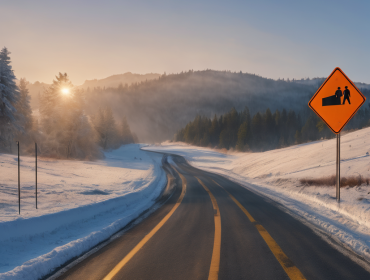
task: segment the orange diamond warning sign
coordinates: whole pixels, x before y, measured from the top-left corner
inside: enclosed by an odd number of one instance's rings
[[[311,99],[308,105],[329,127],[334,133],[338,134],[363,104],[366,99],[350,79],[345,75],[341,69],[337,67],[326,80]]]

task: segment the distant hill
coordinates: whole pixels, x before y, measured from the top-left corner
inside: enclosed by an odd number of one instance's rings
[[[140,75],[142,74],[134,74],[130,72],[126,72],[128,73],[110,76],[106,78],[102,79],[87,80],[81,85],[77,87],[87,90],[88,88],[93,89],[94,87],[98,87],[103,88],[124,86],[129,86],[134,83],[138,83],[155,79],[158,79],[160,76],[160,74],[153,73]]]
[[[134,85],[127,88],[105,89],[95,90],[88,94],[89,111],[92,115],[100,107],[111,106],[118,119],[122,115],[126,115],[131,128],[138,136],[140,141],[151,143],[171,139],[178,129],[182,128],[198,114],[211,117],[215,114],[221,115],[234,107],[240,112],[247,105],[253,114],[259,111],[265,111],[268,107],[273,112],[278,109],[301,111],[303,116],[307,115],[308,109],[307,103],[325,79],[321,78],[296,80],[274,80],[246,73],[234,73],[223,71],[205,70],[207,71],[191,71],[179,74],[163,75],[158,79]]]
[[[95,88],[111,88],[111,87],[115,88],[121,86],[119,85],[125,86],[129,86],[132,84],[147,81],[154,79],[158,79],[160,76],[160,74],[151,73],[142,75],[140,74],[134,74],[130,72],[126,72],[128,73],[110,76],[106,78],[102,79],[87,80],[81,85],[76,87],[78,88],[86,90],[90,88],[92,90]],[[30,93],[31,99],[31,106],[33,110],[37,110],[39,106],[39,94],[42,94],[45,88],[49,87],[51,83],[49,84],[44,83],[36,81],[35,83],[29,83],[28,88]]]
[[[107,106],[111,107],[118,122],[125,115],[133,132],[137,134],[140,141],[151,143],[171,139],[176,132],[194,118],[197,114],[211,117],[215,114],[219,115],[228,112],[233,106],[239,111],[243,110],[245,106],[249,107],[251,115],[259,111],[265,111],[268,107],[273,112],[277,109],[282,109],[300,111],[303,119],[310,112],[306,104],[326,78],[319,78],[295,80],[274,80],[247,73],[234,73],[227,71],[220,71],[206,70],[204,71],[192,71],[169,75],[149,74],[143,75],[128,73],[112,76],[99,80],[90,80],[77,87],[85,89],[87,101],[87,113],[91,115],[96,113],[98,109]],[[38,109],[38,96],[49,85],[37,82],[29,85],[30,92],[32,98],[31,102],[33,110]],[[367,97],[370,92],[370,85],[362,83],[355,83]]]

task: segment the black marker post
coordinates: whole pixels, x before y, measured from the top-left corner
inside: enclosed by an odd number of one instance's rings
[[[37,208],[37,144],[35,141],[35,189],[36,205],[36,210]]]
[[[18,198],[19,202],[19,215],[20,213],[20,160],[19,145],[19,141],[15,141],[17,142],[18,150],[18,196],[19,200]]]

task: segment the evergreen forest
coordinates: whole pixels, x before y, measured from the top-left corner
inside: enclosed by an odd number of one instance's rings
[[[67,74],[59,73],[51,85],[40,94],[39,103],[39,114],[34,117],[30,104],[30,95],[27,87],[28,83],[23,77],[18,83],[11,66],[10,53],[5,46],[0,52],[0,153],[15,153],[18,141],[22,154],[34,154],[36,142],[38,146],[38,152],[42,156],[58,158],[95,159],[103,157],[102,150],[116,149],[122,145],[137,142],[137,137],[131,130],[124,115],[118,121],[114,118],[112,110],[109,106],[103,106],[88,114],[86,108],[86,96],[83,90],[79,90],[71,83]]]
[[[252,116],[247,106],[243,111],[239,112],[233,107],[228,113],[219,116],[215,115],[212,119],[199,115],[193,120],[175,134],[174,140],[188,143],[196,146],[211,147],[230,149],[235,149],[239,151],[263,151],[290,146],[291,145],[304,143],[321,139],[328,139],[336,136],[321,119],[314,113],[309,110],[302,112],[296,112],[292,110],[276,110],[273,114],[269,108],[263,112],[258,112]],[[370,126],[370,107],[363,106],[345,127],[345,130],[359,129],[365,127]]]

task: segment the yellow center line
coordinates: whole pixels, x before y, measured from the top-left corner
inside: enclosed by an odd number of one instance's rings
[[[106,277],[104,277],[104,280],[110,280],[123,268],[126,263],[130,261],[133,256],[146,244],[149,240],[165,223],[171,216],[175,211],[181,203],[183,199],[186,192],[186,185],[187,183],[185,177],[181,174],[173,167],[179,175],[181,177],[182,183],[182,192],[177,202],[173,207],[169,213],[146,235],[125,257],[120,261]]]
[[[218,278],[220,261],[221,241],[221,220],[219,208],[216,200],[212,193],[210,191],[199,178],[196,177],[199,182],[207,192],[209,195],[211,199],[213,205],[214,211],[215,234],[214,239],[214,243],[212,256],[211,263],[208,280],[217,280]]]
[[[230,197],[238,206],[245,214],[248,218],[255,226],[262,237],[278,261],[291,280],[304,280],[306,279],[300,271],[286,255],[275,241],[262,225],[258,224],[254,218],[250,214],[228,191],[219,184],[213,180],[212,181],[226,191]]]

